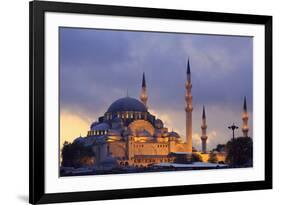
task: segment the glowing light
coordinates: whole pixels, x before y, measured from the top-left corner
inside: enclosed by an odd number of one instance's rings
[[[63,143],[66,141],[71,142],[76,138],[81,135],[84,136],[86,135],[89,129],[89,126],[90,122],[77,115],[73,113],[67,112],[61,112],[60,119],[60,147],[62,147]]]

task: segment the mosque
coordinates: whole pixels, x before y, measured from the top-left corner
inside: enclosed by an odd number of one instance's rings
[[[192,88],[190,66],[188,59],[187,67],[185,88],[186,90],[185,100],[186,104],[185,110],[186,118],[186,136],[184,141],[177,132],[169,130],[164,124],[162,120],[150,113],[148,107],[148,97],[145,76],[143,72],[141,91],[139,100],[128,96],[117,100],[111,104],[103,116],[99,117],[97,121],[92,123],[86,137],[79,137],[74,140],[83,142],[84,146],[91,146],[95,154],[93,165],[97,168],[111,169],[115,166],[122,166],[145,167],[151,164],[176,162],[177,158],[183,158],[189,160],[193,151],[192,142],[192,113],[193,109],[192,102]],[[202,154],[207,154],[206,143],[208,138],[206,134],[207,125],[206,120],[205,107],[203,107],[202,122],[202,134],[201,138],[202,142]],[[243,127],[243,132],[246,136],[248,131],[247,118],[248,114],[244,112],[243,119],[245,123]]]

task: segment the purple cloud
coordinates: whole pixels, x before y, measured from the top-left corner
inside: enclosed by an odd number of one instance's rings
[[[60,102],[61,108],[81,113],[89,118],[103,114],[112,102],[121,97],[125,96],[128,88],[130,97],[138,98],[140,92],[142,73],[145,71],[149,97],[148,102],[150,109],[178,113],[178,117],[174,121],[179,130],[184,129],[185,121],[184,109],[185,105],[184,97],[185,93],[186,65],[188,56],[190,58],[193,87],[192,91],[194,108],[194,132],[200,133],[200,120],[203,104],[206,105],[208,129],[216,131],[219,140],[210,141],[210,147],[221,141],[226,141],[231,133],[227,130],[226,126],[234,122],[241,125],[241,116],[243,97],[247,95],[248,110],[252,113],[253,69],[252,55],[253,51],[252,37],[211,35],[183,34],[149,32],[121,31],[86,29],[60,28]],[[252,128],[252,120],[250,120],[250,128]]]

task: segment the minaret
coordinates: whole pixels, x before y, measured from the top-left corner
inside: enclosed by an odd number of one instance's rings
[[[244,137],[248,137],[248,133],[249,129],[248,124],[248,118],[249,118],[247,110],[246,95],[244,98],[243,111],[242,116],[243,124],[242,129],[243,135]]]
[[[192,109],[193,111],[192,103],[192,99],[191,90],[192,86],[191,81],[191,76],[189,59],[188,58],[187,69],[187,79],[185,87],[186,87],[186,93],[185,97],[186,105],[185,112],[186,110],[186,143],[187,149],[186,151],[191,153],[192,151]]]
[[[207,149],[206,144],[208,138],[206,134],[207,124],[206,125],[206,120],[205,107],[203,106],[202,122],[201,128],[202,130],[202,134],[201,138],[202,144],[202,153],[207,153]]]
[[[147,103],[148,97],[146,89],[146,88],[145,73],[143,73],[142,83],[142,87],[140,97],[140,99],[147,108]]]

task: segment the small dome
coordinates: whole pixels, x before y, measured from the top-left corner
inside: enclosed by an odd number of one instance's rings
[[[110,128],[108,124],[106,123],[93,123],[91,126],[91,130],[108,130]]]
[[[121,98],[112,103],[108,109],[107,112],[116,113],[116,112],[129,111],[143,112],[147,112],[147,109],[143,103],[138,100],[134,98],[128,97],[124,97],[126,98]]]
[[[159,129],[163,128],[163,126],[164,126],[162,121],[159,119],[155,120],[155,124],[154,122],[156,128]]]
[[[140,136],[151,137],[151,134],[146,130],[138,130],[137,132],[137,136]]]
[[[74,143],[84,143],[84,138],[80,136],[74,140]]]
[[[173,131],[171,132],[169,132],[169,137],[173,137],[180,138],[179,134]]]
[[[93,127],[99,124],[99,122],[93,122],[90,127],[90,129],[91,131]]]
[[[102,144],[106,143],[106,138],[103,136],[89,136],[84,139],[84,144],[85,146],[89,146],[95,144]]]

